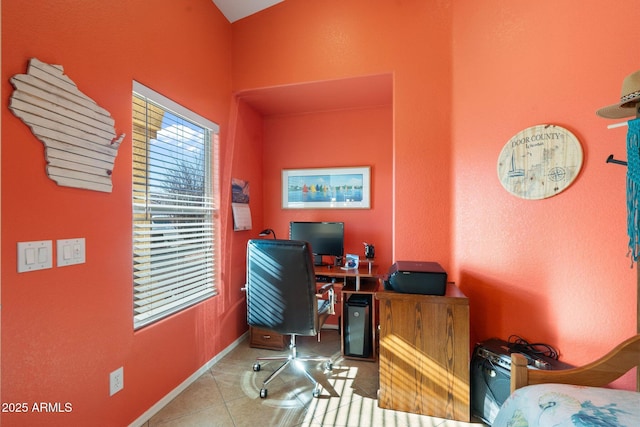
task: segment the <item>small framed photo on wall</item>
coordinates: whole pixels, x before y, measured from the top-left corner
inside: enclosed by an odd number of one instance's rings
[[[320,168],[302,169],[286,169],[282,171],[282,207],[290,209],[336,208],[347,209],[370,209],[370,166],[359,167]]]

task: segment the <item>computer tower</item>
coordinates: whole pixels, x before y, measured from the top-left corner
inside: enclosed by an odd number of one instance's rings
[[[346,303],[346,313],[343,313],[345,325],[344,326],[344,351],[346,356],[350,356],[368,358],[371,354],[371,323],[370,319],[371,301],[371,295],[354,294],[349,297]]]

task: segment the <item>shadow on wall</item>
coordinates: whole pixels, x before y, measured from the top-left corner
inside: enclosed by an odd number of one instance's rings
[[[554,338],[557,334],[552,323],[548,312],[540,312],[541,304],[531,304],[540,297],[536,293],[515,287],[511,284],[492,278],[472,274],[468,271],[462,270],[460,276],[460,287],[463,293],[469,298],[470,314],[470,330],[471,348],[477,343],[494,337],[506,340],[512,335],[518,335],[532,342],[538,340],[541,335]]]

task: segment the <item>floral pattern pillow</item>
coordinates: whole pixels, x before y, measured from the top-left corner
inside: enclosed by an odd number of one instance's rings
[[[529,386],[516,390],[503,404],[492,426],[497,427],[574,427],[593,426],[600,427],[609,426],[636,427],[640,426],[640,393],[630,391],[604,388],[584,387],[561,384],[542,384]]]

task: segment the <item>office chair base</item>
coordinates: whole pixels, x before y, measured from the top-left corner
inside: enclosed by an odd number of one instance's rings
[[[266,378],[263,382],[263,386],[260,391],[260,398],[266,398],[268,393],[266,386],[287,367],[294,361],[301,371],[311,382],[314,386],[313,395],[316,398],[320,396],[320,385],[306,369],[297,363],[298,362],[324,362],[326,372],[331,372],[333,368],[333,365],[329,357],[312,356],[300,357],[297,354],[297,349],[295,343],[295,337],[293,336],[291,340],[290,354],[285,356],[262,357],[258,357],[256,362],[253,366],[253,371],[257,372],[261,370],[261,366],[259,361],[283,361],[285,362]]]

